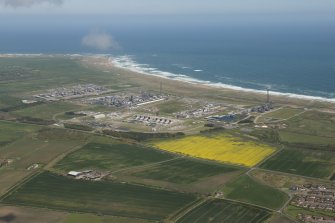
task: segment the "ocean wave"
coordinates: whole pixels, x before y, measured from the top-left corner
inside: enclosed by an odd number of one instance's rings
[[[216,83],[209,81],[201,80],[193,78],[183,74],[176,74],[169,72],[161,71],[156,68],[150,68],[148,64],[140,64],[135,61],[134,56],[130,55],[125,55],[127,56],[110,57],[110,61],[113,65],[117,67],[126,69],[143,74],[165,78],[170,79],[186,82],[192,84],[202,84],[208,86],[220,88],[225,88],[239,91],[265,94],[268,92],[265,90],[260,90],[231,85],[220,82]],[[335,103],[335,98],[327,98],[315,96],[306,95],[291,93],[272,91],[271,94],[277,96],[282,96],[290,98],[309,100],[321,101],[326,102]],[[203,70],[197,70],[199,72]]]

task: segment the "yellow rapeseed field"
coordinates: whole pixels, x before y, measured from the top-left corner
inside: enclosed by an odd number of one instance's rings
[[[266,157],[272,154],[276,150],[269,146],[263,144],[259,144],[251,141],[246,141],[236,137],[229,135],[225,134],[211,137],[201,136],[190,136],[175,140],[167,140],[156,142],[155,141],[154,146],[160,149],[192,156],[194,157],[224,162],[252,167],[262,161]]]

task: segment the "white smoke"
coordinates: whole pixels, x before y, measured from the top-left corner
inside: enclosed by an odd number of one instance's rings
[[[61,5],[63,2],[63,0],[0,0],[0,4],[8,7],[17,8],[28,8],[34,6],[32,5],[42,4],[47,3],[45,4],[57,5]]]
[[[119,48],[119,44],[115,41],[111,35],[105,32],[95,30],[91,32],[82,39],[82,44],[87,47],[96,48],[94,49],[102,50],[117,49]]]

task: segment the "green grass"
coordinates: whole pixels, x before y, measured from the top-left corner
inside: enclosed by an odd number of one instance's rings
[[[40,129],[40,127],[35,126],[31,125],[21,124],[13,122],[6,122],[0,121],[0,146],[12,142],[29,133],[35,132],[36,131]]]
[[[328,152],[308,150],[300,150],[286,149],[281,151],[276,155],[267,160],[266,162],[261,165],[261,168],[277,171],[300,175],[304,176],[327,179],[334,173],[335,165],[335,152]]]
[[[70,154],[58,163],[54,168],[64,171],[78,170],[89,169],[95,169],[112,171],[117,170],[124,168],[143,165],[162,161],[167,160],[173,158],[173,155],[159,151],[153,150],[146,148],[133,144],[124,144],[118,143],[110,144],[90,143],[79,150]]]
[[[287,119],[292,117],[302,112],[303,111],[302,109],[288,108],[281,108],[281,109],[265,114],[258,120],[258,122],[262,122],[273,121]]]
[[[19,205],[23,205],[41,207],[45,207],[69,211],[77,211],[94,213],[99,214],[123,216],[155,220],[162,220],[186,205],[196,200],[196,196],[191,195],[139,186],[134,185],[109,182],[96,182],[76,180],[46,172],[37,176],[14,191],[2,201],[5,203]]]
[[[72,214],[68,216],[63,223],[109,223],[130,223],[128,222],[135,223],[147,223],[152,222],[152,221],[141,219],[129,218],[113,216],[100,216],[92,214]]]
[[[78,110],[79,110],[83,107],[74,104],[63,102],[51,102],[53,103],[48,103],[27,108],[15,111],[14,114],[21,116],[26,116],[30,117],[43,119],[50,120],[57,114],[63,113],[67,111]]]
[[[224,187],[224,191],[226,198],[236,200],[253,204],[272,209],[278,209],[282,207],[289,198],[288,195],[283,192],[266,185],[260,183],[256,181],[248,176],[245,175],[240,177],[234,181],[230,182]]]
[[[187,159],[182,158],[182,159],[173,160],[162,164],[132,173],[133,176],[139,177],[147,179],[158,180],[163,181],[180,184],[189,184],[200,180],[204,178],[236,171],[240,169],[233,167],[204,161]]]
[[[185,110],[187,110],[187,106],[185,106],[185,102],[183,102],[172,100],[174,101],[169,101],[158,104],[157,107],[159,110],[160,114],[170,114],[178,112]]]
[[[308,139],[308,143],[319,144],[335,144],[335,127],[334,129],[335,121],[335,114],[313,111],[308,111],[303,114],[296,117],[287,121],[288,128],[281,131],[281,136],[283,141],[290,142],[298,142],[305,143]],[[285,132],[298,134],[301,136],[297,138],[295,137],[288,137],[287,135],[283,135]],[[324,138],[328,138],[327,142],[323,142]]]
[[[335,138],[333,137],[326,137],[315,135],[307,135],[303,133],[292,132],[283,130],[278,132],[279,134],[280,141],[284,143],[303,144],[311,146],[326,145],[330,145],[335,146]]]
[[[335,217],[335,213],[329,212],[330,211],[315,210],[311,210],[304,208],[291,205],[288,205],[285,211],[285,213],[291,216],[296,219],[298,219],[298,214],[316,215],[317,216]]]
[[[268,219],[272,214],[267,210],[247,205],[229,201],[223,200],[210,200],[192,210],[176,222],[179,223],[200,223],[204,222],[221,223],[259,223],[263,222]]]

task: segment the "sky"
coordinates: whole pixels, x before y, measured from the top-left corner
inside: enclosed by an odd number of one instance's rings
[[[115,0],[27,0],[0,0],[0,14],[30,14],[39,15],[48,14],[91,15],[99,15],[103,14],[108,15],[170,15],[221,14],[279,14],[312,15],[330,15],[335,13],[335,0],[205,0]]]
[[[176,33],[180,29],[188,28],[198,30],[204,27],[239,27],[256,30],[258,26],[268,27],[274,30],[282,27],[294,29],[324,26],[332,30],[335,23],[335,0],[0,0],[0,29],[8,40],[15,39],[19,42],[25,42],[25,36],[34,34],[46,40],[60,32],[65,36],[74,35],[79,31],[84,32],[80,41],[83,46],[100,50],[117,49],[121,46],[114,37],[114,33],[118,33],[118,29],[131,30],[153,30],[157,28],[169,29]],[[4,37],[0,37],[0,42],[3,41],[5,46]]]

